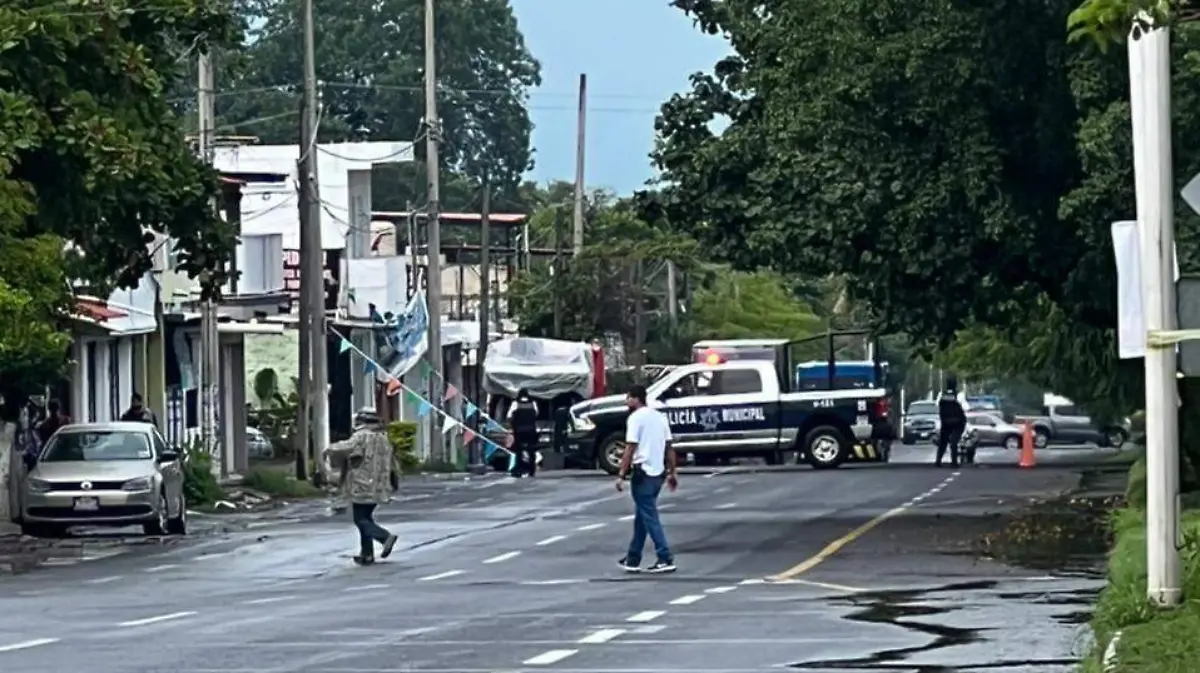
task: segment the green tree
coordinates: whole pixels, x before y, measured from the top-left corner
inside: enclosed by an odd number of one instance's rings
[[[696,76],[692,90],[665,103],[658,127],[662,140],[654,158],[663,172],[665,208],[671,221],[691,223],[687,231],[741,269],[766,265],[786,273],[844,275],[852,298],[867,302],[884,329],[944,341],[972,314],[1002,321],[1039,293],[1062,294],[1061,279],[1082,254],[1080,243],[1065,227],[1053,227],[1059,196],[1077,179],[1071,94],[1065,66],[1070,51],[1063,41],[1064,4],[1005,2],[977,5],[934,1],[823,0],[779,7],[764,15],[752,1],[676,0],[706,31],[728,33],[736,53],[717,64],[712,75]],[[730,122],[721,133],[713,131],[709,122],[723,116]]]
[[[487,176],[495,187],[495,209],[511,208],[523,174],[532,166],[531,124],[525,102],[530,88],[540,84],[540,66],[527,49],[508,1],[502,0],[438,0],[437,7],[439,107],[442,129],[442,164],[447,168],[445,202],[448,208],[463,208],[475,195],[463,176],[478,180]],[[320,137],[322,141],[417,139],[424,115],[423,80],[423,2],[419,0],[385,0],[373,4],[349,0],[330,0],[316,6],[316,59],[322,106]],[[303,78],[299,0],[247,0],[244,11],[251,27],[244,50],[225,59],[218,110],[224,133],[256,136],[269,143],[292,144],[298,140],[298,96]],[[394,211],[424,200],[424,167],[411,165],[378,170],[380,207]]]
[[[147,245],[154,230],[178,239],[182,269],[194,275],[212,269],[211,289],[225,281],[223,269],[233,250],[235,233],[215,216],[209,201],[217,195],[216,175],[193,156],[164,93],[184,74],[178,64],[189,51],[231,39],[235,25],[221,3],[198,0],[162,0],[149,10],[138,2],[64,3],[52,0],[25,0],[0,7],[0,208],[0,316],[0,379],[7,388],[51,381],[66,361],[66,337],[58,331],[69,307],[71,277],[97,292],[137,282],[152,265]]]

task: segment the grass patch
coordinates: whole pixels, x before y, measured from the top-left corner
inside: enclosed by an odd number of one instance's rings
[[[323,495],[323,491],[307,481],[296,480],[288,471],[291,467],[286,465],[281,467],[255,467],[248,471],[244,476],[242,484],[245,488],[251,489],[273,497],[282,498],[307,498]]]
[[[1176,610],[1164,611],[1153,607],[1146,597],[1146,538],[1144,510],[1133,505],[1115,513],[1112,521],[1115,543],[1109,557],[1107,586],[1101,595],[1091,622],[1096,638],[1096,650],[1081,669],[1089,673],[1103,671],[1101,660],[1108,643],[1116,632],[1121,631],[1115,670],[1124,673],[1193,673],[1200,669],[1200,535],[1200,509],[1188,509],[1182,514],[1181,531],[1184,544],[1181,553],[1184,604]],[[1144,476],[1144,465],[1139,472]]]

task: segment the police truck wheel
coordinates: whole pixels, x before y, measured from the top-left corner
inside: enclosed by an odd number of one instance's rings
[[[621,440],[621,436],[619,432],[615,432],[603,438],[599,443],[597,454],[597,461],[600,468],[609,474],[615,476],[619,473],[620,463],[624,450],[624,444]]]
[[[1049,431],[1043,428],[1034,428],[1034,444],[1035,448],[1042,449],[1048,446],[1050,439]]]
[[[805,435],[804,446],[808,461],[814,468],[823,469],[839,467],[845,460],[849,449],[848,443],[843,432],[833,426],[820,426],[810,431]]]

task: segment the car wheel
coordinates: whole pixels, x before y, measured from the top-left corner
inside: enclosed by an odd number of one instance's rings
[[[1048,446],[1050,439],[1049,432],[1043,428],[1034,428],[1034,442],[1035,448],[1042,449]]]
[[[143,528],[144,534],[151,536],[160,536],[166,534],[168,525],[168,509],[165,494],[160,492],[156,501],[154,520],[143,524]]]
[[[1017,435],[1010,435],[1004,438],[1004,447],[1009,450],[1017,450],[1021,448],[1021,437]]]
[[[1104,438],[1105,444],[1108,447],[1119,448],[1124,445],[1128,438],[1126,431],[1121,428],[1111,428],[1106,431]]]
[[[600,468],[609,474],[615,476],[619,473],[620,465],[625,446],[621,439],[620,432],[615,432],[606,436],[599,442],[597,454],[597,461]]]
[[[171,535],[187,535],[187,510],[185,497],[181,494],[179,498],[178,507],[178,516],[170,519],[166,523],[166,532]]]
[[[810,465],[819,469],[827,469],[839,467],[845,460],[849,449],[848,442],[844,434],[837,428],[833,426],[820,426],[808,432],[804,439],[805,454]]]

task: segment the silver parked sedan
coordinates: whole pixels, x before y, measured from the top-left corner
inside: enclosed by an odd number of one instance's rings
[[[180,455],[169,448],[159,431],[152,424],[129,422],[67,425],[56,432],[40,453],[25,482],[22,512],[22,531],[28,535],[54,536],[63,534],[69,525],[123,526],[140,523],[147,535],[186,534],[187,514]]]
[[[1011,450],[1019,449],[1021,445],[1023,429],[1004,420],[999,414],[991,413],[969,412],[967,416],[968,428],[973,429],[977,434],[980,446],[999,445]]]

